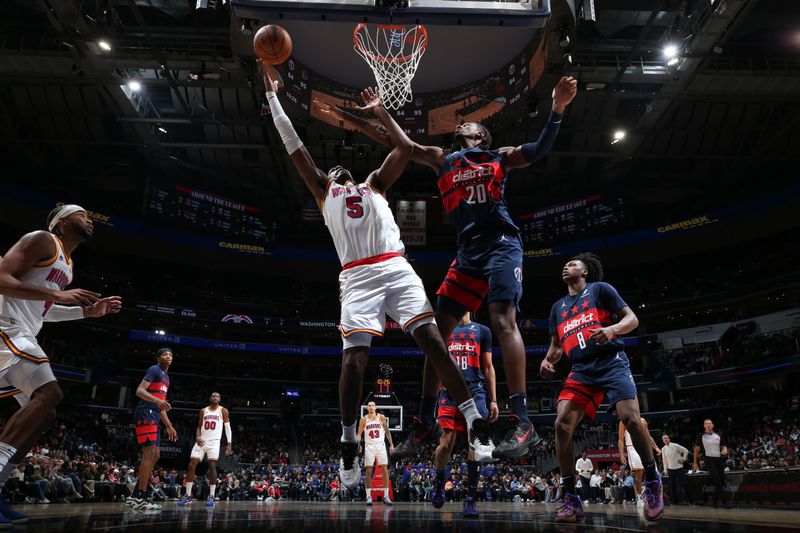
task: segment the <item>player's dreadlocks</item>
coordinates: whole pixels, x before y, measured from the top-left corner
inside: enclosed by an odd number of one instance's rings
[[[583,263],[588,271],[586,278],[586,282],[595,282],[602,281],[604,277],[604,271],[600,259],[596,254],[589,252],[585,252],[575,256],[570,260],[575,261],[579,261]]]

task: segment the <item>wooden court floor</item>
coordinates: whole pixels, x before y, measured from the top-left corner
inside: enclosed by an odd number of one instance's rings
[[[753,531],[776,533],[800,531],[800,510],[753,508],[716,509],[712,507],[667,507],[664,518],[656,523],[646,523],[633,506],[590,504],[586,506],[587,518],[583,525],[555,523],[554,516],[557,505],[540,503],[479,503],[480,518],[466,519],[461,517],[461,503],[448,503],[440,511],[427,504],[402,502],[388,508],[379,503],[369,508],[362,503],[311,502],[217,502],[216,508],[208,509],[200,502],[195,502],[187,508],[181,508],[169,501],[160,512],[143,512],[130,510],[118,503],[78,504],[20,505],[15,508],[28,514],[32,520],[25,526],[14,526],[14,530],[40,532],[66,531],[74,533],[86,531],[308,531],[312,532],[331,531],[393,532],[414,533],[425,531],[529,531],[544,532],[599,531],[622,532]]]

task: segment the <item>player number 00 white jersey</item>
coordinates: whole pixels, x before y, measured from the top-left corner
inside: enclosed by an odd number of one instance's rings
[[[205,442],[216,441],[220,441],[222,435],[223,425],[222,408],[217,408],[216,410],[212,410],[207,407],[203,409],[203,419],[200,438]]]

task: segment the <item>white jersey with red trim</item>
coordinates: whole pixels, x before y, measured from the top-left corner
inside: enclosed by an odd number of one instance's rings
[[[365,418],[366,422],[364,430],[365,437],[365,446],[369,447],[372,446],[385,446],[385,431],[380,416],[376,416],[373,420],[368,414]]]
[[[322,206],[322,214],[333,240],[340,261],[343,266],[358,260],[391,253],[403,254],[405,249],[400,236],[400,231],[387,201],[378,191],[366,183],[356,184],[348,182],[345,186],[330,182]]]
[[[0,328],[20,328],[35,337],[41,329],[45,316],[54,303],[50,301],[21,299],[0,295]],[[47,260],[39,263],[19,278],[23,282],[53,290],[62,291],[73,281],[73,263],[64,251],[63,246],[59,238],[51,234],[55,246],[53,256]]]
[[[221,440],[223,428],[223,411],[222,407],[217,407],[214,411],[209,407],[203,408],[203,418],[200,437],[204,442],[219,441]]]

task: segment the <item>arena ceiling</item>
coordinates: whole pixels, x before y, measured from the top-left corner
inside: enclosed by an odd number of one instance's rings
[[[94,191],[121,213],[138,213],[147,178],[164,178],[253,202],[273,211],[283,224],[292,225],[306,192],[292,171],[270,121],[261,118],[260,90],[251,57],[241,55],[241,21],[226,8],[196,10],[194,0],[15,0],[4,3],[0,47],[0,133],[6,178],[58,189]],[[790,179],[800,149],[800,10],[782,0],[604,0],[597,3],[597,22],[574,20],[566,4],[553,0],[554,22],[544,36],[549,40],[549,60],[543,76],[526,105],[492,123],[497,145],[519,144],[536,137],[549,105],[549,90],[562,73],[577,76],[581,90],[568,115],[552,156],[510,183],[508,193],[519,206],[536,206],[608,189],[623,190],[644,211],[728,202]],[[321,166],[342,162],[364,175],[379,164],[385,152],[357,146],[367,141],[313,124],[311,118],[298,116],[294,121]],[[399,194],[434,193],[430,175],[420,169],[400,186]],[[667,67],[663,48],[670,43],[679,46],[679,63]],[[140,79],[147,90],[133,96],[125,82]],[[563,28],[571,38],[569,48],[559,47]],[[628,133],[622,142],[612,143],[617,128]],[[101,39],[111,44],[110,52],[101,48]]]

